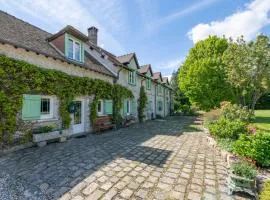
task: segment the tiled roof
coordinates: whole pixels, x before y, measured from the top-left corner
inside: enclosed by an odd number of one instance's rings
[[[140,66],[140,67],[139,71],[138,69],[139,73],[146,74],[148,72],[150,65],[148,64],[146,65]]]
[[[153,74],[153,79],[156,80],[157,80],[161,77],[162,80],[161,73],[162,72],[156,72],[154,73]]]
[[[135,53],[128,53],[130,54],[122,55],[117,57],[117,60],[123,64],[128,63],[130,62]]]
[[[91,55],[87,52],[85,52],[85,60],[86,68],[90,68],[88,69],[99,72],[105,74],[109,75],[113,75],[109,70],[104,67]]]
[[[108,58],[113,64],[118,66],[122,66],[122,63],[118,61],[117,57],[111,53],[100,47],[94,44],[90,41],[89,40],[88,45],[92,48],[96,50],[96,51],[105,53],[108,57]]]
[[[84,64],[77,63],[67,59],[62,55],[48,42],[48,38],[52,38],[54,35],[43,30],[37,27],[4,12],[0,10],[0,42],[10,44],[22,48],[38,53],[64,61],[71,63],[90,70],[105,74],[105,75],[114,76],[112,73],[86,53],[87,60],[92,62],[87,62]],[[81,32],[70,26],[63,28],[78,34],[82,34]]]
[[[166,83],[167,85],[168,81],[168,77],[163,77],[163,83]]]
[[[62,29],[58,32],[52,35],[48,38],[46,38],[50,41],[56,38],[64,33],[69,33],[76,37],[77,38],[85,42],[87,42],[89,40],[87,36],[75,28],[70,25],[68,25]]]

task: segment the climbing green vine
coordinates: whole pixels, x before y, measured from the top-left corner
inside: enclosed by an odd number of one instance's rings
[[[78,77],[66,74],[57,70],[49,69],[44,69],[31,64],[8,57],[4,55],[0,55],[0,133],[0,142],[7,138],[11,137],[16,130],[16,123],[18,116],[22,108],[22,94],[33,94],[52,95],[56,95],[59,99],[60,104],[59,109],[59,113],[61,117],[63,128],[69,128],[71,120],[70,115],[67,108],[76,96],[89,96],[94,95],[94,99],[92,103],[89,104],[90,108],[90,119],[93,124],[97,116],[97,105],[98,99],[117,99],[117,109],[113,109],[113,117],[120,115],[121,104],[119,107],[120,98],[132,98],[133,96],[132,92],[126,88],[120,85],[111,83],[98,79],[92,79],[85,77]]]
[[[148,99],[147,101],[147,97],[144,86],[141,86],[140,90],[140,94],[138,102],[139,103],[138,108],[138,117],[140,122],[143,122],[144,117],[145,118],[144,112]]]

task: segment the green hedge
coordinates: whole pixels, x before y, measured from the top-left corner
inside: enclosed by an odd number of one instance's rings
[[[233,148],[233,152],[237,154],[238,155],[250,158],[256,161],[257,165],[264,167],[270,167],[270,134],[266,132],[262,132],[258,131],[255,135],[241,135],[241,137],[234,143]]]
[[[242,134],[246,134],[247,132],[247,130],[246,123],[239,121],[232,121],[223,117],[220,118],[214,122],[206,124],[211,134],[212,135],[219,138],[225,138],[238,139],[238,137]]]

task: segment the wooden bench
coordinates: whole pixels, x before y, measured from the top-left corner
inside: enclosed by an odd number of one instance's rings
[[[95,132],[99,132],[111,129],[115,129],[116,127],[116,125],[112,122],[112,118],[109,116],[103,116],[105,117],[101,117],[97,118],[94,124],[94,128]]]

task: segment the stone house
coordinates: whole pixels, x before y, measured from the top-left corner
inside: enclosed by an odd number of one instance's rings
[[[98,29],[95,27],[89,27],[88,36],[69,25],[54,34],[49,33],[37,27],[8,14],[0,10],[0,53],[12,58],[22,60],[42,68],[58,70],[67,74],[82,77],[87,77],[93,79],[100,79],[113,84],[117,83],[131,90],[135,99],[127,99],[123,100],[122,113],[123,116],[133,115],[136,119],[140,87],[144,85],[147,93],[148,101],[145,111],[146,119],[150,119],[154,118],[158,115],[163,117],[169,115],[171,111],[172,93],[168,80],[160,75],[162,73],[153,73],[151,65],[146,65],[140,66],[135,53],[117,56],[98,46]],[[33,121],[39,126],[48,125],[54,125],[61,128],[61,119],[58,112],[59,102],[57,94],[53,96],[39,95],[23,94],[23,108],[21,114],[23,120]],[[93,100],[93,96],[82,96],[74,98],[75,112],[70,115],[71,119],[70,134],[75,134],[92,131],[92,126],[89,117],[90,114],[89,103]],[[107,116],[112,114],[112,100],[104,99],[100,99],[97,108],[97,113],[99,117]]]

